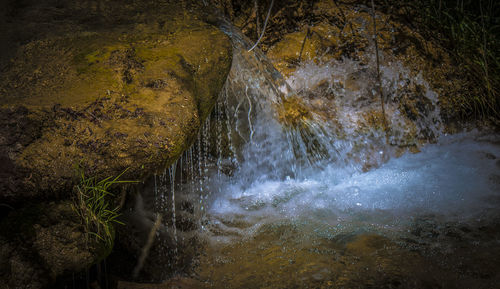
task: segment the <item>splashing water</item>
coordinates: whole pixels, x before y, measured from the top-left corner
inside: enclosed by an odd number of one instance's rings
[[[465,134],[454,136],[442,137],[439,144],[425,146],[419,154],[408,154],[396,159],[392,159],[378,168],[367,172],[350,172],[333,164],[303,179],[269,180],[257,183],[245,190],[239,190],[234,186],[229,186],[224,193],[214,199],[209,212],[218,220],[223,223],[229,220],[261,225],[279,219],[291,219],[310,218],[333,226],[347,221],[361,214],[373,213],[374,217],[384,211],[395,219],[389,222],[386,218],[382,222],[372,218],[366,219],[366,224],[382,226],[388,224],[394,225],[406,216],[408,222],[411,216],[421,213],[432,213],[465,218],[470,217],[481,210],[492,206],[489,202],[491,197],[499,197],[499,163],[495,156],[500,156],[499,138],[495,140],[497,144],[486,142],[477,142],[473,136]]]
[[[216,125],[225,127],[230,149],[229,160],[221,160],[224,156],[218,155],[217,164],[232,162],[235,167],[231,176],[221,175],[220,168],[208,178],[206,190],[213,192],[207,213],[215,231],[226,230],[243,235],[256,231],[259,226],[281,219],[291,219],[305,217],[318,219],[318,213],[325,222],[335,224],[344,221],[351,212],[385,210],[400,214],[420,210],[431,212],[442,211],[441,206],[461,208],[462,199],[474,199],[474,185],[467,186],[463,181],[456,187],[449,184],[458,184],[457,180],[466,180],[467,185],[487,181],[477,173],[469,175],[463,167],[442,178],[435,177],[437,173],[465,160],[456,154],[430,167],[423,165],[429,158],[437,160],[443,152],[440,148],[458,150],[457,144],[448,140],[439,145],[425,147],[419,155],[406,155],[382,165],[404,147],[417,146],[426,141],[436,141],[441,133],[437,96],[420,75],[414,75],[398,62],[380,68],[391,129],[390,144],[384,143],[384,130],[367,120],[370,114],[380,111],[378,98],[374,90],[374,63],[363,64],[351,60],[333,61],[325,64],[305,63],[285,82],[260,52],[249,55],[245,48],[249,45],[243,36],[233,29],[228,33],[233,36],[234,48],[233,66],[218,107],[224,107],[225,115],[216,120],[225,119],[225,123]],[[290,127],[279,121],[279,112],[288,100],[299,97],[310,114],[307,118],[300,119],[301,125]],[[416,99],[408,87],[416,88],[421,103],[409,118],[405,113],[406,106],[399,104],[409,98]],[[247,231],[227,226],[228,219],[239,224],[246,223]],[[495,188],[480,188],[489,195]],[[219,130],[217,139],[224,137]],[[376,168],[365,172],[368,168]]]
[[[234,52],[232,69],[211,118],[204,125],[193,147],[185,152],[178,166],[170,169],[172,228],[177,243],[177,230],[186,231],[175,225],[188,215],[197,225],[198,235],[208,240],[212,247],[240,244],[257,236],[264,240],[250,246],[257,251],[275,242],[279,243],[283,259],[287,256],[286,249],[298,250],[297,243],[309,244],[316,250],[328,249],[315,244],[355,232],[372,232],[399,238],[409,232],[409,226],[420,216],[435,214],[450,220],[474,220],[488,212],[493,212],[500,206],[500,137],[473,132],[450,136],[442,135],[437,96],[420,74],[416,75],[397,62],[381,65],[381,76],[388,122],[391,128],[387,144],[380,123],[379,97],[375,91],[374,61],[365,64],[347,59],[320,64],[304,63],[286,81],[258,49],[248,53],[251,43],[227,22],[221,29],[232,37]],[[215,278],[212,266],[237,262],[240,266],[249,260],[236,261],[219,252],[211,252],[213,259],[200,269],[204,278]],[[157,184],[154,177],[155,203],[166,204],[167,183],[165,173]],[[311,278],[325,275],[330,268],[320,266],[321,271],[309,273]],[[285,119],[296,112],[307,111],[291,124]],[[283,222],[298,241],[283,233]],[[251,273],[239,272],[243,277],[252,279]],[[421,150],[415,154],[406,153],[409,149]],[[165,204],[155,210],[168,210]],[[292,102],[292,113],[285,112]],[[288,243],[277,242],[285,238]]]

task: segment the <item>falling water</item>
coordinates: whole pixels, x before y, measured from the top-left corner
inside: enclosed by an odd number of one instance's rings
[[[277,255],[291,259],[281,267],[296,270],[309,266],[305,258],[300,268],[293,268],[295,254],[288,256],[287,250],[302,251],[302,243],[309,250],[327,250],[329,245],[319,246],[325,241],[349,239],[357,234],[370,232],[384,235],[394,239],[407,238],[412,224],[422,216],[440,216],[448,220],[470,221],[480,219],[500,206],[500,162],[500,138],[479,132],[472,132],[448,137],[442,132],[437,95],[420,74],[415,74],[398,62],[387,63],[381,66],[381,77],[388,121],[390,126],[389,143],[385,142],[384,131],[378,123],[380,114],[379,99],[375,91],[374,60],[367,63],[345,59],[322,63],[304,62],[288,79],[284,79],[259,50],[247,51],[251,44],[238,30],[226,23],[220,28],[232,37],[234,52],[232,68],[210,119],[206,120],[193,146],[185,151],[179,162],[169,167],[173,235],[176,244],[182,243],[177,237],[178,229],[184,234],[188,229],[175,227],[187,216],[196,222],[198,237],[209,241],[206,265],[200,267],[200,276],[217,279],[215,268],[244,268],[256,255],[244,255],[242,251],[261,250],[270,244],[280,243]],[[155,211],[168,210],[165,197],[167,180],[165,173],[154,179]],[[325,282],[324,276],[333,269],[323,264],[317,270],[307,271],[306,277]],[[226,253],[238,247],[237,243],[250,246],[230,254],[241,254],[241,261],[237,255],[227,256],[216,247],[230,248]],[[325,264],[341,257],[324,253]],[[252,279],[252,270],[238,272],[242,277]],[[226,275],[222,273],[219,285],[226,282]],[[300,116],[290,121],[295,114],[295,108]]]
[[[178,240],[177,236],[176,219],[176,215],[175,194],[175,179],[176,173],[175,175],[177,165],[177,161],[171,165],[168,170],[169,174],[169,181],[171,186],[172,216],[173,238],[174,236],[175,245],[177,245]],[[177,254],[177,246],[174,250],[174,254]]]
[[[388,63],[380,67],[390,131],[389,144],[384,143],[384,130],[371,122],[371,115],[380,112],[378,97],[375,92],[374,61],[365,64],[347,59],[337,60],[326,63],[304,63],[285,81],[260,52],[249,54],[245,49],[250,44],[240,33],[226,27],[233,40],[235,50],[231,72],[218,104],[214,120],[217,138],[216,173],[207,170],[208,178],[204,184],[206,192],[215,192],[209,199],[207,211],[209,221],[206,233],[216,240],[229,240],[256,234],[262,226],[282,220],[312,220],[333,226],[350,227],[346,225],[359,217],[368,218],[362,224],[378,230],[387,226],[404,226],[417,214],[438,213],[456,217],[471,216],[487,204],[483,201],[498,193],[497,175],[490,173],[498,169],[495,159],[500,153],[498,146],[493,142],[477,143],[480,133],[443,137],[437,95],[419,73],[415,74],[398,62]],[[295,127],[288,126],[280,121],[279,112],[288,100],[299,97],[311,114]],[[410,116],[408,99],[415,101],[417,97],[420,102]],[[231,173],[221,173],[222,163],[232,164]],[[221,156],[220,144],[228,141],[226,156]],[[419,154],[404,154],[408,149],[421,150]],[[496,157],[491,160],[484,158],[483,152]],[[448,172],[444,177],[438,177],[441,172]]]

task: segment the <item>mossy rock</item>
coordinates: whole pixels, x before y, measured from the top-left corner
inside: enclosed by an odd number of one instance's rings
[[[231,64],[231,46],[227,36],[214,27],[197,20],[187,19],[166,21],[163,26],[141,24],[132,28],[80,33],[68,36],[48,38],[31,42],[22,47],[0,80],[1,115],[0,120],[5,130],[0,142],[0,180],[0,200],[10,202],[28,197],[65,197],[66,192],[71,192],[76,165],[84,168],[86,175],[102,178],[117,175],[129,168],[124,178],[140,180],[172,163],[191,143],[204,119],[208,116],[224,83]]]
[[[30,288],[44,287],[52,283],[61,276],[83,271],[87,269],[96,262],[103,259],[109,252],[105,245],[90,238],[86,238],[81,225],[81,221],[71,207],[70,201],[58,203],[45,203],[28,205],[12,212],[0,222],[0,228],[2,232],[0,239],[0,253],[1,257],[0,268],[0,276],[9,288],[23,288],[29,284]]]

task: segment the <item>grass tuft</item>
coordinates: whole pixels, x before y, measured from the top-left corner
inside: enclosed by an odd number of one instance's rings
[[[428,20],[435,25],[443,31],[448,40],[448,45],[462,63],[463,67],[468,71],[472,81],[480,88],[468,100],[464,100],[470,111],[480,118],[487,118],[491,116],[498,118],[500,112],[498,100],[500,87],[500,54],[498,50],[500,43],[500,16],[496,13],[500,12],[500,6],[498,2],[490,0],[468,1],[462,0],[460,1],[432,1],[428,11]]]
[[[118,179],[128,170],[123,171],[120,175],[113,177],[108,177],[102,180],[98,181],[93,177],[86,177],[82,169],[80,169],[80,180],[79,184],[75,186],[76,196],[75,202],[72,206],[74,211],[78,214],[82,221],[88,240],[93,239],[98,242],[104,242],[107,248],[113,248],[114,232],[113,224],[124,224],[117,219],[120,215],[119,211],[120,207],[118,206],[112,208],[112,200],[115,195],[109,191],[113,185],[120,184],[137,183],[137,181],[122,181]]]
[[[427,36],[435,40],[448,50],[462,69],[466,72],[467,90],[456,96],[455,105],[461,118],[466,120],[477,119],[500,121],[500,2],[495,0],[432,0],[424,1],[402,0],[384,0],[382,5],[388,9],[394,11],[394,7],[398,7],[407,20],[418,28]]]

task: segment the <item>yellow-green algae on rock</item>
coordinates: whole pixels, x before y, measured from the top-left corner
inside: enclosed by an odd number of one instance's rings
[[[5,129],[0,146],[0,157],[4,163],[1,176],[3,185],[0,199],[13,200],[31,195],[44,197],[70,193],[76,164],[85,169],[87,175],[102,177],[116,175],[128,168],[126,178],[140,179],[170,164],[189,146],[204,119],[209,114],[224,83],[231,64],[231,46],[228,38],[216,28],[197,20],[185,18],[158,25],[139,24],[132,29],[119,28],[102,32],[86,32],[34,41],[21,47],[0,80],[0,91],[2,119]]]

